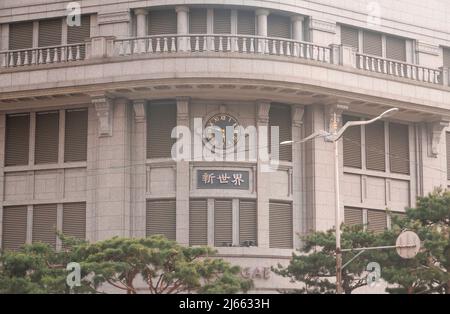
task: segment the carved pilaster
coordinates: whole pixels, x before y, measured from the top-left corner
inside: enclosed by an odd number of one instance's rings
[[[292,126],[297,127],[301,127],[303,123],[304,113],[305,110],[304,107],[305,106],[299,105],[293,107],[292,122]]]
[[[262,101],[258,101],[257,110],[257,123],[260,125],[267,125],[269,121],[269,116],[270,104],[271,106],[270,101],[266,100],[260,100]]]
[[[442,137],[443,131],[444,129],[448,127],[450,122],[448,121],[441,120],[439,121],[429,122],[427,126],[428,140],[428,148],[429,156],[432,157],[436,158],[438,156],[439,152],[439,145]]]
[[[190,98],[188,97],[177,97],[177,124],[180,125],[189,125],[189,104]]]
[[[92,98],[92,103],[94,104],[97,115],[98,121],[98,136],[101,137],[112,136],[112,131],[113,109],[113,100],[103,94],[102,96],[96,96]]]
[[[145,112],[146,100],[136,100],[133,102],[133,106],[135,118],[135,120],[138,124],[139,123],[145,122],[146,116]]]

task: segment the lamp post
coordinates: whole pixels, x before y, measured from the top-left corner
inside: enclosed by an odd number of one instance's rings
[[[341,223],[340,194],[340,183],[339,160],[339,141],[346,130],[350,127],[366,125],[373,123],[383,118],[390,116],[398,111],[398,108],[393,108],[384,112],[378,116],[370,120],[364,121],[349,121],[340,129],[338,129],[338,121],[337,114],[334,113],[333,118],[330,124],[330,132],[322,130],[318,131],[303,139],[298,141],[285,141],[279,144],[283,145],[304,143],[310,140],[320,137],[324,137],[325,141],[329,142],[333,142],[334,148],[334,154],[335,160],[334,164],[335,168],[335,200],[336,206],[335,206],[336,252],[336,293],[341,295],[343,291],[342,286],[342,261],[341,238],[341,233],[340,229]]]

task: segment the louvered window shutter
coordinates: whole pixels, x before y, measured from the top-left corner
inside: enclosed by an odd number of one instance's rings
[[[365,54],[367,54],[381,57],[383,53],[382,52],[382,35],[378,33],[368,31],[364,31],[363,34],[363,50]]]
[[[447,177],[449,181],[450,179],[450,132],[446,132],[446,143],[447,161]]]
[[[25,244],[26,240],[27,226],[27,206],[12,206],[8,207],[4,207],[3,210],[2,235],[2,248],[8,250],[18,250],[21,246]]]
[[[43,47],[58,46],[62,44],[62,19],[50,19],[44,20],[39,21],[38,46]],[[55,51],[52,49],[48,50],[43,50],[43,60],[48,60],[47,53],[50,52],[50,60],[53,61],[54,59],[54,55]]]
[[[372,210],[368,210],[367,212],[368,218],[367,216],[368,222],[367,229],[368,231],[372,231],[376,233],[380,233],[384,231],[387,227],[387,216],[385,211]]]
[[[237,25],[237,33],[241,35],[256,35],[256,24],[255,15],[254,11],[249,11],[239,10],[238,12]],[[251,40],[247,39],[244,42],[244,39],[240,37],[239,42],[239,47],[240,51],[243,51],[243,46],[245,42],[246,45],[246,51],[250,51],[251,49]]]
[[[36,125],[35,148],[35,164],[58,163],[58,157],[59,129],[59,112],[41,112],[36,114]]]
[[[241,200],[239,204],[239,240],[241,245],[245,244],[245,242],[252,242],[255,247],[257,244],[257,208],[256,201],[247,201]]]
[[[88,15],[82,15],[81,18],[81,22],[80,26],[68,26],[67,31],[67,43],[70,44],[74,44],[83,43],[88,39],[90,38],[90,26],[91,28],[90,21],[91,17]],[[84,59],[85,55],[85,48],[83,45],[80,49],[80,54],[82,59]]]
[[[190,34],[207,34],[207,9],[191,9],[189,12],[189,28]],[[204,38],[201,36],[199,36],[199,47],[200,51],[204,51]],[[196,48],[196,40],[191,38],[191,49],[194,51]]]
[[[343,158],[345,167],[350,167],[357,168],[361,169],[362,165],[361,144],[361,127],[353,127],[346,130],[343,137]],[[361,119],[355,117],[343,116],[343,124],[349,121],[356,121]]]
[[[27,114],[7,115],[6,122],[5,165],[9,166],[28,165],[29,159],[29,147],[30,125],[30,117],[28,113]]]
[[[450,48],[443,48],[443,66],[446,67],[450,67]]]
[[[233,241],[232,238],[232,200],[215,200],[214,205],[214,224],[215,246],[218,247],[231,246]]]
[[[176,200],[148,200],[147,203],[146,226],[146,235],[149,236],[158,234],[166,237],[170,240],[176,240]]]
[[[389,123],[389,136],[390,158],[390,171],[394,173],[407,174],[407,176],[410,172],[409,153],[409,129],[407,125],[394,123]]]
[[[81,239],[86,239],[86,203],[82,202],[78,203],[67,203],[63,205],[63,229],[62,231],[64,235]]]
[[[386,39],[386,57],[389,59],[397,60],[401,61],[406,62],[406,40],[401,38],[389,36],[387,36]]]
[[[288,203],[274,202],[269,202],[269,244],[270,248],[274,248],[293,249],[293,227],[292,204]]]
[[[279,127],[279,143],[293,139],[292,138],[291,113],[290,106],[277,104],[272,104],[269,111],[269,139],[268,137],[269,145],[269,152],[271,152],[271,127]],[[279,145],[279,160],[284,161],[292,161],[292,145]]]
[[[22,22],[16,23],[9,24],[9,50],[16,50],[32,48],[33,46],[33,22]],[[20,55],[22,64],[26,55],[23,51]],[[18,58],[18,53],[14,60],[14,64],[17,64]],[[28,54],[29,61],[31,61],[31,54]]]
[[[343,45],[350,46],[356,49],[357,50],[359,50],[359,33],[358,29],[346,26],[341,26],[341,42]]]
[[[208,211],[207,200],[191,200],[190,203],[189,226],[189,241],[190,245],[208,245]]]
[[[147,138],[147,158],[170,158],[172,146],[176,140],[171,138],[172,129],[176,126],[176,117],[177,113],[176,104],[170,102],[166,103],[150,104],[148,108]]]
[[[291,21],[289,17],[282,16],[278,15],[272,15],[272,14],[268,16],[267,24],[268,22],[267,28],[268,26],[268,36],[271,37],[283,38],[290,39],[291,37]]]
[[[150,11],[148,15],[148,35],[166,35],[168,34],[173,35],[177,34],[177,15],[175,9],[171,10],[160,10]],[[170,52],[172,49],[172,38],[167,38],[167,48]],[[162,36],[160,40],[160,45],[162,51],[164,48],[164,36]],[[157,45],[156,38],[153,42],[153,48],[155,52]],[[175,42],[176,45],[176,39]]]
[[[344,212],[344,221],[346,225],[352,226],[359,225],[357,226],[363,225],[363,213],[362,209],[356,208],[345,207]]]
[[[41,205],[35,205],[33,208],[33,228],[32,239],[33,243],[40,242],[49,244],[53,247],[56,247],[57,213],[57,204],[43,204]]]
[[[67,110],[65,114],[65,138],[64,147],[65,145],[64,160],[66,162],[73,162],[86,161],[87,157],[87,142],[88,120],[88,109],[75,109],[73,110]]]
[[[365,126],[366,140],[365,148],[366,150],[366,167],[368,170],[383,171],[383,173],[386,169],[385,160],[385,143],[384,122],[376,122]]]

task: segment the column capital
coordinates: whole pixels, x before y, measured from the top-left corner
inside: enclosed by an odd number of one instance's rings
[[[303,22],[305,19],[305,17],[301,15],[295,15],[291,16],[291,21],[294,22]]]
[[[98,120],[98,137],[105,137],[112,136],[113,104],[113,99],[104,94],[102,95],[98,95],[92,96],[92,102],[96,111]]]
[[[145,112],[145,108],[147,101],[148,100],[140,99],[138,100],[133,100],[133,107],[135,116],[135,120],[137,123],[144,122],[145,122],[146,117]]]
[[[148,10],[143,8],[137,8],[139,9],[134,9],[134,14],[137,15],[146,15],[148,14]]]
[[[428,142],[429,150],[428,148],[429,153],[429,157],[431,157],[435,158],[438,156],[439,152],[439,144],[441,140],[443,134],[443,130],[449,126],[450,122],[449,120],[446,120],[442,119],[440,120],[429,122],[427,124]]]
[[[269,114],[271,103],[271,101],[267,100],[258,100],[257,103],[257,120],[258,124],[267,124],[269,121]]]
[[[177,105],[177,124],[187,124],[189,119],[189,107],[190,97],[182,96],[178,96],[180,97],[176,97]]]
[[[270,10],[266,9],[258,9],[255,11],[255,15],[258,16],[268,16],[270,14]]]
[[[305,110],[303,105],[295,105],[294,107],[293,105],[292,123],[293,126],[297,127],[301,127],[302,123],[303,125],[304,112]]]
[[[177,6],[176,5],[175,10],[177,13],[180,12],[184,12],[188,13],[189,11],[189,7],[187,6]]]

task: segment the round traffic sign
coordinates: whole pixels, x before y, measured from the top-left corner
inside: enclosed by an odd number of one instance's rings
[[[418,253],[421,245],[421,241],[419,237],[415,232],[409,231],[403,231],[398,237],[396,241],[396,250],[400,257],[407,259],[411,259],[415,257]]]

